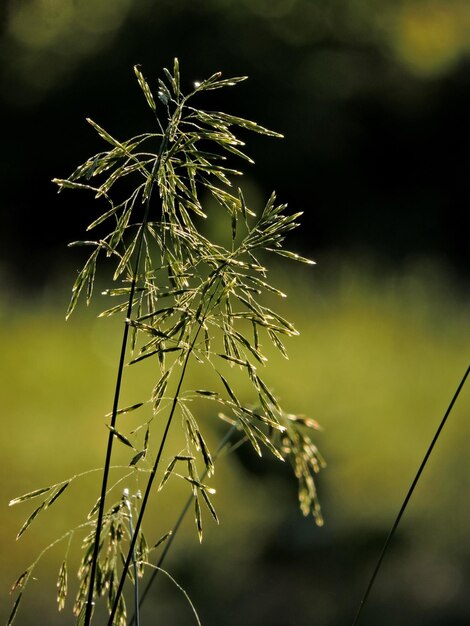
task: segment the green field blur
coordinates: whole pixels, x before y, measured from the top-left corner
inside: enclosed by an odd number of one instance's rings
[[[213,498],[221,521],[219,528],[205,515],[205,541],[199,547],[192,519],[187,519],[165,566],[188,591],[205,625],[305,625],[350,624],[378,552],[444,412],[468,364],[470,305],[462,290],[442,268],[425,260],[393,274],[367,264],[338,262],[331,258],[309,271],[291,267],[275,270],[273,283],[288,292],[288,298],[277,303],[278,310],[298,327],[301,336],[288,341],[289,361],[272,352],[266,378],[282,398],[285,409],[305,414],[319,421],[324,430],[315,438],[329,465],[317,479],[326,523],[321,530],[297,510],[295,479],[287,468],[267,458],[260,460],[248,449],[219,460],[214,481],[218,494]],[[98,497],[100,474],[95,472],[76,482],[52,508],[38,517],[17,544],[14,536],[34,506],[32,502],[7,509],[9,499],[101,465],[107,436],[104,415],[110,411],[123,320],[96,319],[97,310],[82,310],[68,322],[64,321],[69,289],[62,283],[47,286],[33,301],[3,294],[0,327],[3,433],[0,443],[2,510],[1,534],[0,622],[5,623],[12,603],[7,591],[15,579],[47,544],[81,521]],[[363,618],[362,624],[438,624],[454,626],[470,623],[470,608],[466,598],[470,561],[469,524],[470,456],[470,384],[466,386],[451,415],[396,536]],[[27,592],[16,621],[18,625],[49,624],[71,624],[70,597],[64,614],[55,613],[55,579],[67,545],[57,545],[45,558]],[[144,613],[144,623],[179,625],[196,623],[184,596],[163,578],[157,582]],[[145,530],[153,543],[173,524],[187,493],[176,485],[174,494],[153,502]],[[122,403],[146,400],[152,387],[151,371],[136,368],[128,374]],[[211,407],[201,406],[199,421],[213,449],[225,427],[210,411]],[[188,383],[202,387],[206,381],[195,368]],[[132,491],[139,487],[135,475],[126,483]],[[74,589],[72,562],[69,582]]]

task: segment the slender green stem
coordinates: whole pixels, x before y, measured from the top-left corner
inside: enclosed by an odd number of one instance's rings
[[[108,622],[108,626],[112,626],[122,592],[125,580],[130,564],[137,539],[145,512],[148,500],[158,468],[161,457],[175,412],[189,360],[210,307],[212,301],[217,290],[215,289],[210,298],[205,312],[200,322],[194,337],[187,351],[176,390],[174,395],[170,412],[165,427],[155,461],[148,480],[141,507],[135,528],[121,576],[119,584],[109,618]],[[219,270],[226,265],[226,261]]]
[[[111,419],[111,429],[108,436],[107,448],[102,483],[94,546],[86,607],[84,626],[90,626],[93,607],[94,590],[99,552],[101,530],[103,522],[106,496],[112,453],[114,436],[113,431],[117,418],[122,381],[129,334],[129,324],[127,320],[131,318],[134,297],[142,252],[145,227],[148,221],[153,184],[146,201],[144,216],[139,231],[133,276],[130,290],[120,354]],[[153,178],[160,164],[163,152],[167,142],[167,133],[163,139],[151,174]]]
[[[132,552],[132,558],[134,581],[134,612],[135,622],[136,626],[140,626],[140,620],[139,589],[139,585],[138,570],[136,558],[134,549]],[[129,497],[129,490],[125,488],[124,493],[124,500],[129,513],[129,524],[130,536],[133,537],[134,535],[133,521],[132,508],[131,503]]]
[[[464,385],[470,371],[470,365],[466,371],[454,395],[425,455],[414,479],[405,498],[395,521],[385,542],[378,560],[361,601],[355,618],[352,626],[357,626],[363,608],[368,598],[387,551],[389,545],[395,533],[406,508],[427,462],[437,441],[451,411]]]
[[[126,560],[124,565],[119,585],[116,594],[114,603],[109,617],[108,626],[112,626],[114,618],[123,589],[125,580],[130,564],[138,535],[150,493],[167,437],[173,418],[178,401],[183,381],[191,352],[199,333],[200,327],[197,332],[194,340],[186,356],[183,366],[177,389],[173,400],[171,410],[165,428],[155,462],[149,477],[147,485],[143,498],[140,512],[138,517]]]
[[[103,475],[100,502],[97,521],[93,555],[92,560],[84,626],[89,626],[91,620],[96,573],[99,551],[101,530],[103,522],[105,503],[112,453],[114,435],[111,429],[108,436],[107,448]],[[129,330],[129,325],[126,321],[124,329],[116,383],[111,421],[111,428],[115,428],[121,388]],[[142,227],[136,261],[136,269],[132,281],[126,317],[130,319],[137,278],[137,269],[140,262],[140,258],[142,246],[143,232]],[[148,203],[147,206],[145,219],[148,214]]]

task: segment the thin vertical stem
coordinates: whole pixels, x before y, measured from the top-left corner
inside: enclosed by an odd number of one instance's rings
[[[387,551],[389,545],[395,533],[420,477],[436,443],[451,411],[464,385],[470,371],[470,365],[466,371],[454,395],[425,455],[414,479],[404,500],[396,519],[386,540],[376,565],[362,599],[352,626],[357,625],[363,608],[368,598]]]
[[[136,558],[134,549],[132,552],[132,558],[134,581],[134,621],[136,626],[140,626],[140,621],[139,588],[138,571]],[[128,510],[129,514],[129,523],[130,537],[132,538],[134,535],[132,508],[131,503],[129,497],[129,490],[126,488],[124,491],[124,501]]]
[[[203,316],[199,321],[199,326],[191,343],[187,351],[176,390],[174,395],[170,412],[165,427],[155,461],[148,480],[141,507],[125,563],[124,563],[119,584],[109,618],[108,622],[108,626],[112,626],[122,592],[125,580],[130,564],[132,556],[145,512],[148,500],[166,441],[176,408],[190,357],[192,353],[207,314],[210,308],[211,303],[217,290],[215,289],[210,298],[205,312]],[[226,265],[227,261],[219,268],[219,272]]]
[[[114,618],[119,602],[120,597],[122,593],[125,580],[135,546],[138,534],[141,526],[144,513],[163,450],[172,421],[178,400],[182,384],[189,359],[190,354],[192,350],[190,349],[187,353],[178,385],[173,401],[172,406],[165,428],[155,462],[150,474],[145,492],[143,498],[140,512],[137,520],[136,525],[122,573],[112,609],[109,617],[108,626],[112,626]],[[199,332],[199,328],[196,337]]]
[[[105,503],[112,453],[114,436],[113,431],[117,418],[128,339],[129,331],[129,324],[127,320],[131,318],[134,297],[142,252],[145,227],[148,221],[153,184],[146,201],[144,216],[139,230],[135,262],[126,315],[126,320],[124,328],[117,375],[111,420],[111,429],[109,433],[103,475],[94,546],[91,566],[90,577],[86,607],[84,626],[90,626],[92,614],[94,591],[102,525],[104,516]],[[167,140],[167,134],[163,138],[151,175],[153,179],[158,169]]]
[[[89,626],[91,621],[96,573],[99,551],[101,530],[104,516],[105,503],[112,453],[114,435],[112,430],[110,430],[108,437],[99,508],[96,529],[93,555],[92,560],[84,626]],[[129,325],[126,320],[123,335],[117,377],[114,396],[111,423],[111,428],[115,428],[121,388],[129,330]],[[142,247],[143,233],[143,223],[142,225],[139,238],[135,269],[130,292],[126,318],[130,319],[137,278],[137,269],[140,263],[140,259]],[[148,215],[148,202],[144,221],[145,222]]]

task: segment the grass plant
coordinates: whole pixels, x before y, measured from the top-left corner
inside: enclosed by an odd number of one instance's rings
[[[189,489],[198,539],[203,539],[203,506],[218,523],[210,479],[215,470],[214,456],[205,440],[207,427],[196,411],[204,405],[203,413],[214,413],[262,456],[263,451],[291,464],[299,484],[299,504],[304,515],[312,514],[318,526],[323,524],[314,478],[324,463],[310,436],[319,426],[314,420],[285,411],[265,376],[267,341],[287,359],[283,338],[298,335],[294,325],[266,304],[266,295],[284,297],[284,293],[267,280],[266,257],[271,254],[310,264],[309,260],[283,248],[285,236],[298,225],[299,213],[289,214],[273,193],[258,216],[249,206],[240,187],[232,182],[243,173],[231,165],[236,158],[252,163],[234,129],[276,137],[282,136],[242,117],[192,106],[203,93],[236,85],[247,77],[222,79],[220,72],[195,85],[189,94],[183,95],[178,62],[176,58],[171,73],[167,68],[154,91],[137,66],[133,69],[153,119],[153,130],[125,140],[117,139],[96,122],[88,121],[108,147],[82,163],[67,179],[54,179],[59,188],[92,192],[105,209],[90,223],[88,230],[98,233],[95,239],[72,243],[92,249],[75,282],[67,317],[72,314],[82,294],[90,304],[93,295],[98,259],[104,258],[112,268],[114,284],[105,293],[118,302],[101,313],[102,317],[123,316],[123,331],[112,410],[107,416],[108,437],[100,491],[96,502],[83,521],[52,544],[82,536],[82,556],[78,571],[79,586],[73,609],[80,625],[90,626],[96,601],[106,597],[109,626],[127,624],[127,609],[123,591],[127,579],[133,587],[137,624],[139,620],[138,578],[154,566],[149,559],[169,541],[170,531],[149,541],[142,530],[151,495],[158,508],[158,493],[181,480]],[[17,537],[21,537],[39,515],[49,508],[87,471],[66,480],[29,492],[9,502],[14,505],[33,500],[41,501],[22,525]],[[126,367],[151,369],[155,378],[148,397],[123,406],[122,389]],[[203,233],[204,220],[216,218],[205,211],[208,197],[227,218],[228,244],[210,240]],[[7,624],[13,623],[25,588],[36,566],[37,560],[19,576],[13,587],[17,595]],[[68,592],[68,547],[57,578],[58,609],[63,609]],[[241,370],[251,386],[251,399],[245,402],[233,382],[233,370]],[[192,388],[187,382],[189,369],[204,369],[205,388]],[[116,445],[128,452],[126,462],[115,465]],[[180,426],[174,449],[168,450],[169,432]],[[143,486],[130,497],[126,482],[133,479]],[[130,415],[139,417],[133,427],[128,426]]]
[[[319,426],[314,420],[286,412],[262,372],[273,350],[288,358],[284,341],[298,334],[293,325],[274,309],[273,298],[286,295],[268,280],[266,262],[269,253],[308,263],[312,262],[282,248],[286,234],[297,225],[299,214],[289,215],[273,194],[258,215],[246,201],[242,189],[234,187],[234,179],[242,173],[231,164],[237,158],[253,162],[242,150],[243,142],[234,132],[251,131],[274,137],[281,136],[248,120],[220,112],[193,107],[193,103],[208,96],[205,92],[236,85],[246,77],[224,80],[218,73],[193,87],[189,95],[182,94],[178,61],[170,73],[167,69],[155,93],[137,66],[134,71],[154,120],[155,131],[120,141],[93,121],[89,121],[108,148],[83,162],[68,179],[54,179],[61,189],[91,190],[106,209],[88,227],[98,234],[95,239],[73,243],[92,250],[75,282],[67,317],[73,313],[82,294],[91,303],[99,258],[111,265],[114,285],[103,293],[119,302],[101,313],[101,317],[124,320],[112,410],[106,417],[108,433],[104,466],[73,474],[70,478],[28,492],[9,501],[12,506],[39,500],[18,531],[17,539],[23,538],[33,523],[81,482],[102,475],[98,497],[84,519],[52,541],[17,578],[12,588],[15,598],[7,624],[14,623],[27,584],[33,579],[38,562],[56,546],[65,545],[57,576],[57,605],[62,611],[68,598],[72,546],[79,538],[82,552],[78,572],[79,585],[73,608],[79,626],[91,624],[95,604],[106,604],[109,626],[128,623],[125,584],[132,588],[132,624],[141,625],[140,609],[156,576],[163,573],[185,597],[197,623],[201,623],[189,595],[162,565],[183,519],[191,507],[199,541],[203,539],[203,506],[218,523],[212,479],[220,451],[248,443],[260,457],[265,450],[275,459],[289,461],[299,482],[299,501],[304,515],[312,514],[319,526],[322,522],[314,478],[324,463],[310,436]],[[358,622],[386,552],[469,371],[469,367],[427,451],[385,543],[353,624]],[[178,489],[185,484],[190,496],[175,522],[151,537],[142,530],[152,508],[152,519],[168,519],[163,497],[171,484]],[[349,318],[343,329],[352,353],[364,330],[364,302],[354,311],[354,288],[346,290]],[[389,338],[380,313],[376,330],[381,341],[372,342],[371,361],[388,350],[387,340],[395,341],[402,331],[399,323]],[[133,369],[143,373],[142,379],[152,378],[148,396],[140,397],[142,391],[131,384],[128,393],[140,396],[124,402],[124,384]],[[212,214],[214,202],[226,221],[227,233],[221,241],[209,238],[204,223],[219,217]],[[332,353],[328,326],[331,316],[326,315],[317,347],[325,340],[333,371],[339,373],[342,364]],[[213,414],[225,427],[225,434],[214,453],[207,416]],[[363,356],[353,372],[350,367],[344,381],[360,380]],[[327,410],[339,411],[340,403],[326,400]],[[365,378],[364,388],[370,389],[376,369]],[[349,481],[355,485],[354,465],[349,468]],[[292,380],[292,387],[304,385],[299,375]],[[425,342],[437,351],[439,341]],[[415,320],[421,333],[424,320]],[[373,336],[373,328],[368,324],[367,337]],[[146,585],[138,582],[147,572]],[[349,497],[358,500],[353,487]],[[360,417],[354,427],[360,431]],[[427,378],[421,386],[429,389]],[[368,403],[375,399],[367,392]]]

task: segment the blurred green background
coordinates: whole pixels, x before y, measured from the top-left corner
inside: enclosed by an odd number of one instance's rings
[[[82,310],[66,324],[63,320],[73,276],[83,260],[80,251],[66,250],[66,242],[79,238],[94,212],[93,201],[76,193],[57,196],[50,178],[65,175],[101,146],[83,119],[88,115],[120,137],[148,128],[149,119],[131,67],[139,62],[151,83],[178,55],[186,84],[221,69],[226,76],[248,74],[251,79],[228,93],[216,92],[211,106],[249,117],[286,134],[284,142],[248,137],[257,165],[245,173],[248,195],[258,204],[274,188],[293,211],[304,210],[302,230],[291,238],[289,246],[318,260],[309,271],[282,265],[273,267],[273,281],[290,296],[277,305],[302,333],[288,344],[289,363],[272,353],[269,380],[290,410],[310,415],[324,426],[316,440],[329,465],[318,482],[326,523],[321,530],[297,511],[295,482],[288,469],[266,459],[261,465],[248,450],[220,461],[215,478],[220,528],[206,520],[206,539],[200,548],[190,519],[175,543],[166,567],[188,589],[205,626],[220,624],[324,626],[351,623],[376,557],[429,442],[469,361],[468,232],[463,225],[468,199],[468,111],[470,96],[470,4],[464,0],[330,0],[178,0],[9,0],[0,6],[2,138],[0,260],[1,401],[3,434],[1,441],[3,513],[0,529],[0,622],[9,614],[11,583],[48,543],[78,521],[97,498],[98,475],[82,479],[15,544],[14,538],[31,505],[7,509],[9,498],[101,464],[106,436],[103,417],[110,409],[122,323],[95,319],[98,309]],[[361,623],[375,625],[459,626],[470,622],[466,580],[470,577],[469,433],[470,390],[466,387],[451,416],[396,537]],[[58,615],[54,607],[55,577],[66,546],[60,546],[44,559],[17,618],[21,624],[73,624],[70,613]],[[143,623],[194,624],[183,595],[161,578],[145,610]],[[147,533],[155,540],[173,522],[185,494],[178,491],[163,511],[154,511]],[[127,384],[126,395],[130,402],[145,399],[151,381],[136,374]],[[219,423],[207,415],[207,436],[214,447],[221,432]]]

